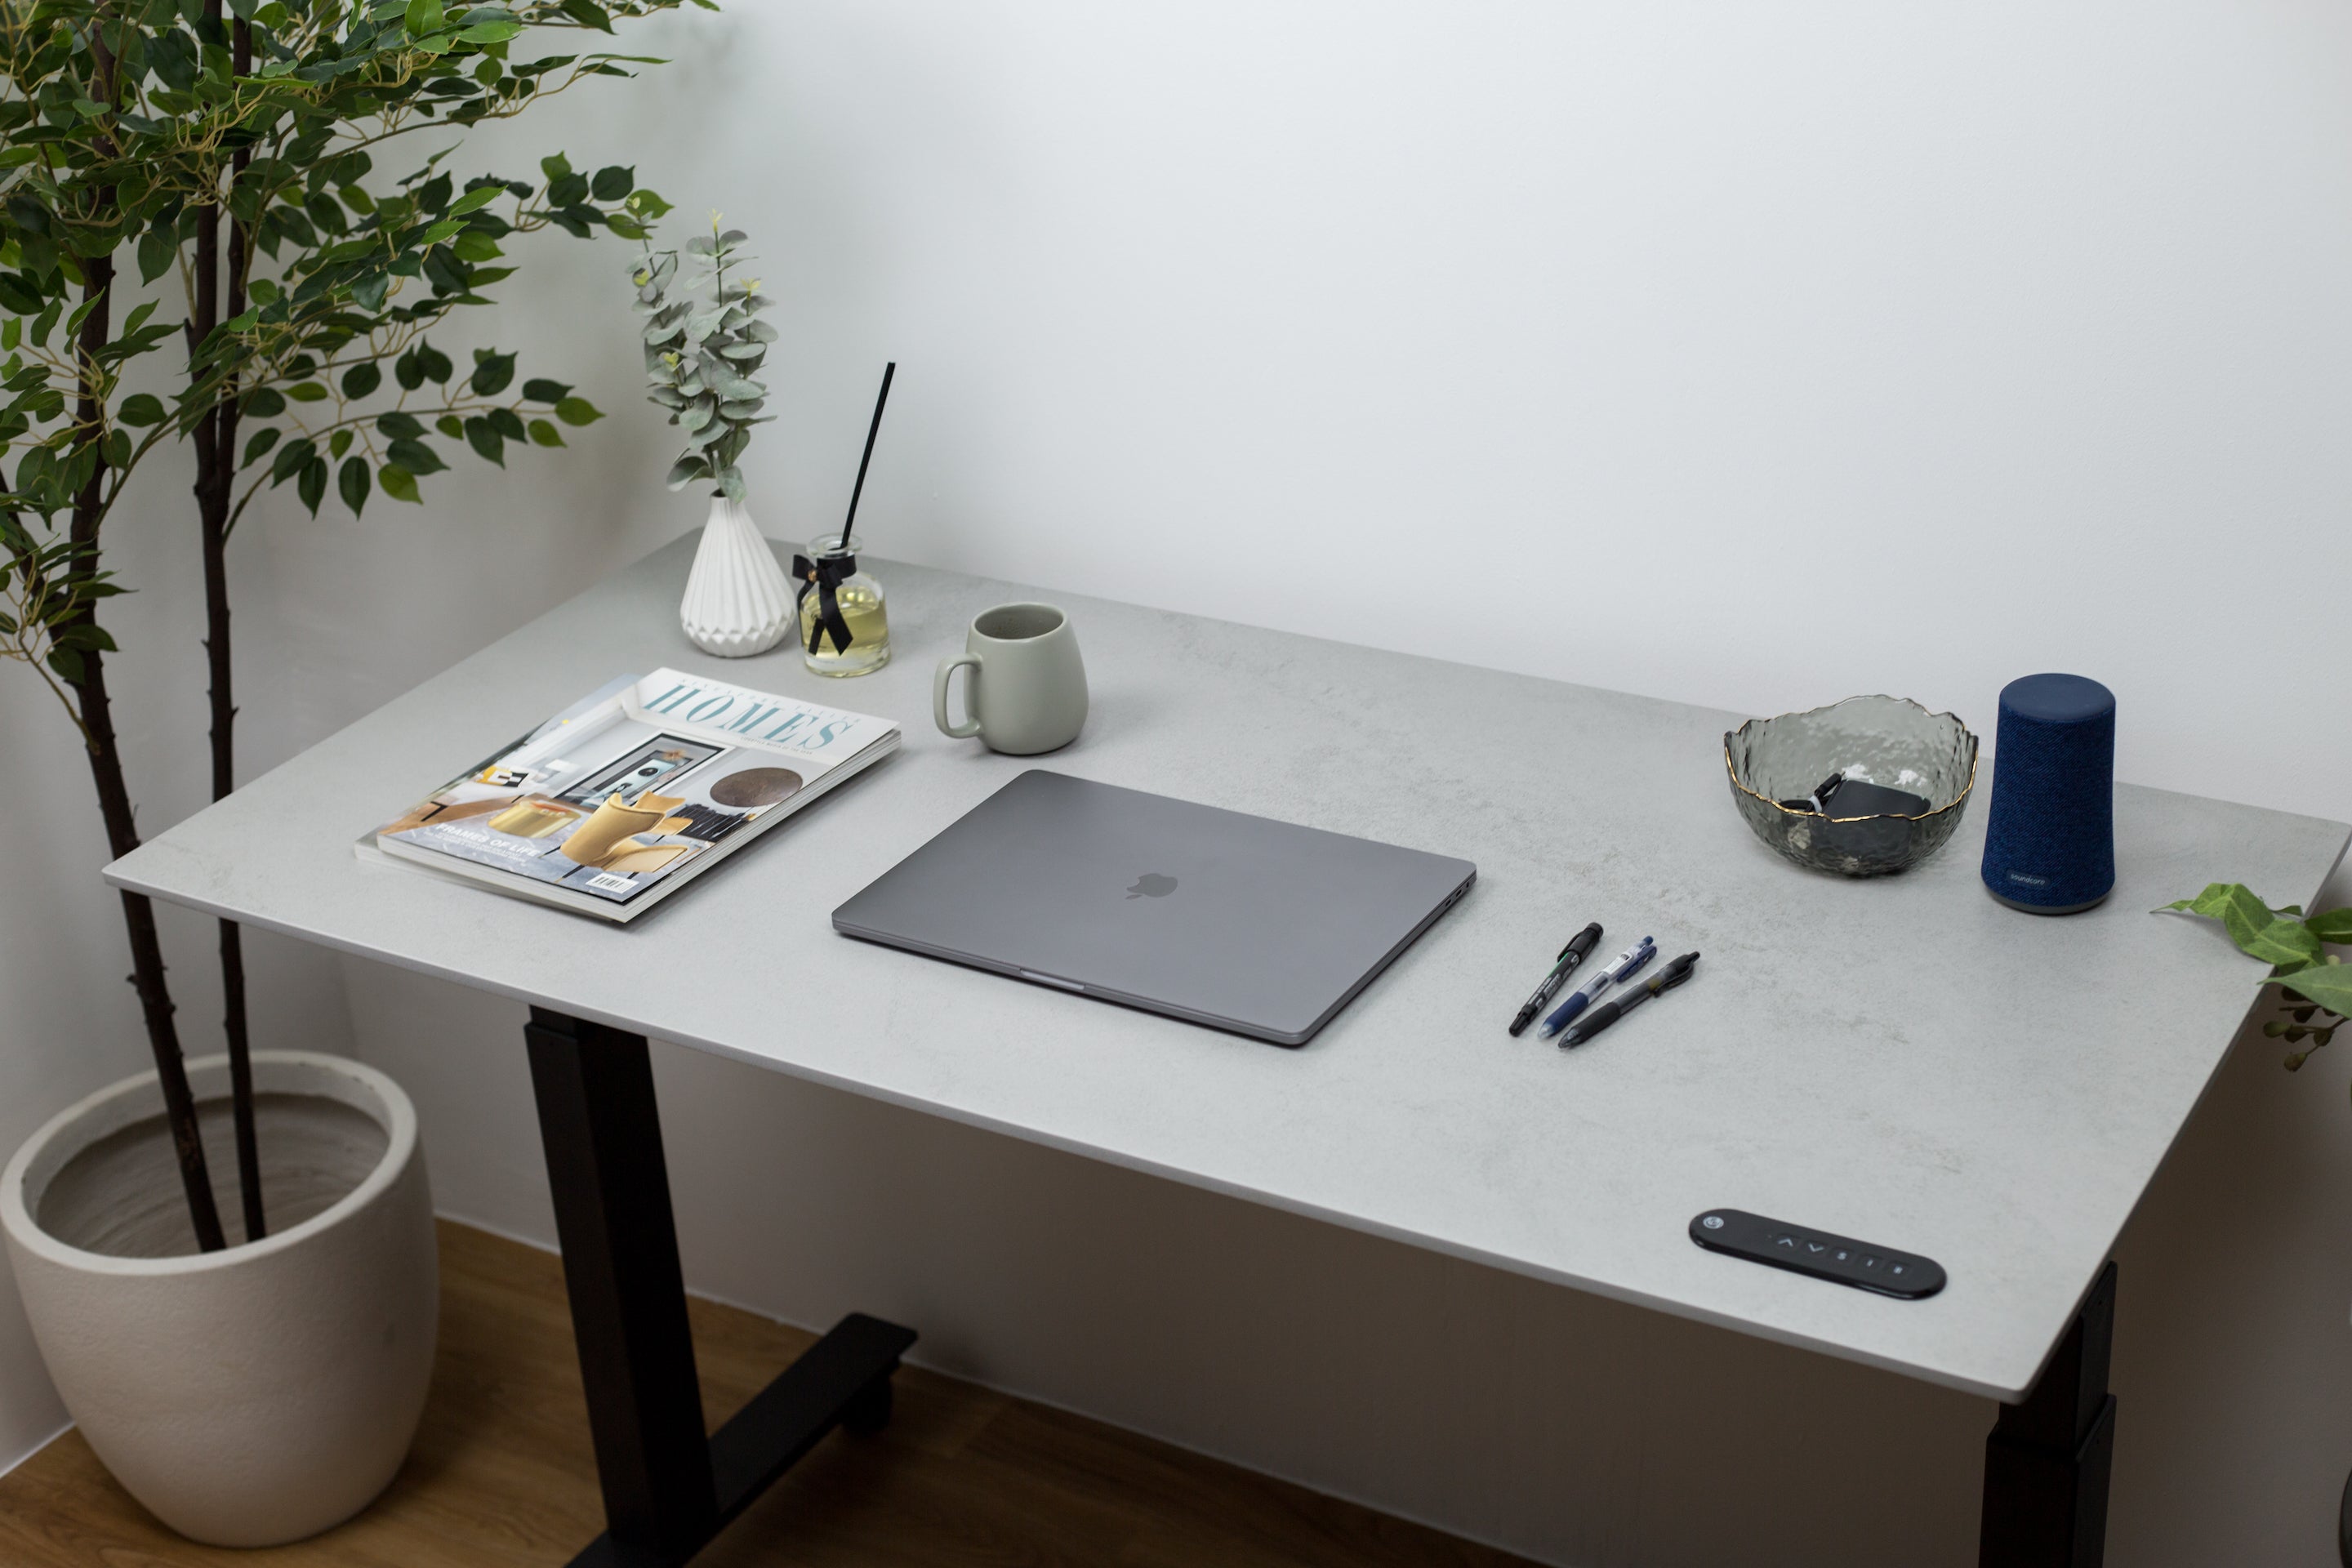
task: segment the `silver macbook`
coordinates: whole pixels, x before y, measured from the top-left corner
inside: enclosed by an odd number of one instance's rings
[[[835,929],[849,935],[1287,1045],[1304,1044],[1470,888],[1476,868],[1465,861],[1036,770],[1021,774],[834,912]]]

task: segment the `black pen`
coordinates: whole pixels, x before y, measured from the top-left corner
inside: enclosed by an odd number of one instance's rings
[[[1515,1017],[1507,1031],[1513,1037],[1517,1037],[1557,994],[1570,975],[1599,944],[1603,929],[1597,921],[1590,924],[1570,940],[1559,954],[1554,966]]]
[[[1577,1019],[1559,1042],[1562,1048],[1573,1047],[1592,1038],[1641,1004],[1688,981],[1700,954],[1694,951],[1671,961],[1647,981],[1631,984],[1620,997],[1599,1005]]]

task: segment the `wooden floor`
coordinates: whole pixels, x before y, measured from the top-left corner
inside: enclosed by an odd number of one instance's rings
[[[696,1561],[697,1568],[924,1568],[933,1564],[1049,1565],[1444,1565],[1492,1568],[1521,1560],[1108,1427],[910,1367],[898,1373],[896,1418],[878,1437],[831,1436]],[[185,1564],[246,1568],[509,1568],[562,1564],[601,1530],[601,1515],[558,1259],[531,1248],[445,1221],[441,1233],[444,1302],[436,1378],[413,1455],[387,1493],[354,1521],[303,1544],[256,1552],[194,1547],[163,1530],[113,1483],[76,1433],[68,1433],[0,1481],[0,1563],[10,1568],[145,1568]],[[694,1301],[692,1316],[708,1419],[723,1420],[812,1339],[740,1310]]]

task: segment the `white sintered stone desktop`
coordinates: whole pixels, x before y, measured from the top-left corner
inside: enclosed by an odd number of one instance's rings
[[[1528,1275],[2007,1400],[2027,1390],[2232,1040],[2262,973],[2210,925],[2147,912],[2227,877],[2285,902],[2313,895],[2346,846],[2344,825],[2138,787],[2117,788],[2118,885],[2095,912],[2043,920],[1997,906],[1978,883],[1985,798],[1938,857],[1903,876],[1852,882],[1800,872],[1755,841],[1728,798],[1720,740],[1739,715],[887,563],[896,658],[877,676],[836,682],[807,675],[791,647],[743,662],[705,658],[677,626],[691,537],[653,554],[187,820],[109,869],[117,885],[574,1015]],[[1020,771],[1037,766],[1474,859],[1475,889],[1304,1049],[1288,1050],[838,937],[829,911]],[[422,793],[609,678],[667,664],[893,718],[905,749],[626,930],[354,858],[352,840]],[[981,607],[1040,595],[1068,609],[1093,680],[1094,711],[1081,741],[1049,759],[1008,759],[938,735],[929,720],[931,670]],[[1664,953],[1704,952],[1694,984],[1573,1054],[1503,1029],[1566,935],[1597,918],[1612,949],[1652,932]],[[1685,1235],[1694,1214],[1720,1205],[1929,1255],[1950,1272],[1940,1296],[1896,1302],[1702,1251]],[[1993,693],[1962,717],[1989,728]],[[1848,693],[1790,691],[1790,708]]]

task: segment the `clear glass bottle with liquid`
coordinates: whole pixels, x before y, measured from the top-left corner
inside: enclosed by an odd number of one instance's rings
[[[863,675],[884,667],[891,657],[884,590],[873,577],[856,569],[857,536],[835,534],[811,540],[807,557],[819,573],[832,580],[835,603],[851,640],[845,649],[838,647],[835,635],[822,626],[822,588],[812,584],[800,596],[798,616],[799,642],[807,669],[828,678]]]

